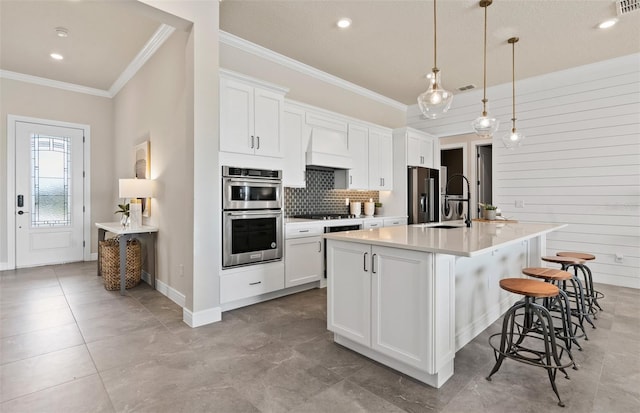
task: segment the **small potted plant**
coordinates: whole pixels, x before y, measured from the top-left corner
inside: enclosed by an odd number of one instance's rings
[[[123,227],[126,227],[129,222],[130,210],[130,206],[127,202],[126,204],[118,204],[118,210],[114,212],[114,214],[118,214],[118,213],[122,214],[121,217],[120,221]]]
[[[379,202],[376,202],[375,205],[375,210],[374,215],[378,216],[384,214],[383,204]]]
[[[484,204],[483,206],[484,214],[484,218],[488,220],[495,220],[496,218],[496,213],[497,207],[490,204]]]

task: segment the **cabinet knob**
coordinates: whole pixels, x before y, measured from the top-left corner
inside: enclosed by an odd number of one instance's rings
[[[254,149],[254,137],[255,136],[251,135],[251,149]]]
[[[259,136],[255,137],[257,138],[257,142],[256,149],[258,149],[259,151],[260,147],[260,138]]]

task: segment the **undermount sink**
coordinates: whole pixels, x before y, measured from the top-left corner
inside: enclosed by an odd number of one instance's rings
[[[428,228],[443,229],[448,229],[461,228],[461,226],[447,225],[435,225],[437,226],[432,226]]]

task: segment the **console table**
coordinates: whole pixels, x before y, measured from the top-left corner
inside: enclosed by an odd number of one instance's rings
[[[120,262],[120,294],[125,295],[126,259],[126,241],[137,238],[150,240],[148,251],[148,272],[152,279],[150,284],[155,290],[155,255],[157,227],[144,225],[138,228],[123,227],[122,223],[116,222],[98,223],[95,224],[98,229],[98,241],[103,241],[107,232],[114,234],[119,236]],[[97,261],[100,262],[100,256]]]

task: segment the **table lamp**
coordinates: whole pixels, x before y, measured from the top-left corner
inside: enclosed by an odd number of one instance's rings
[[[142,203],[140,198],[149,198],[153,197],[153,181],[148,179],[119,179],[119,198],[129,198],[130,200],[129,218],[130,222],[130,227],[133,229],[139,229],[142,225]]]

